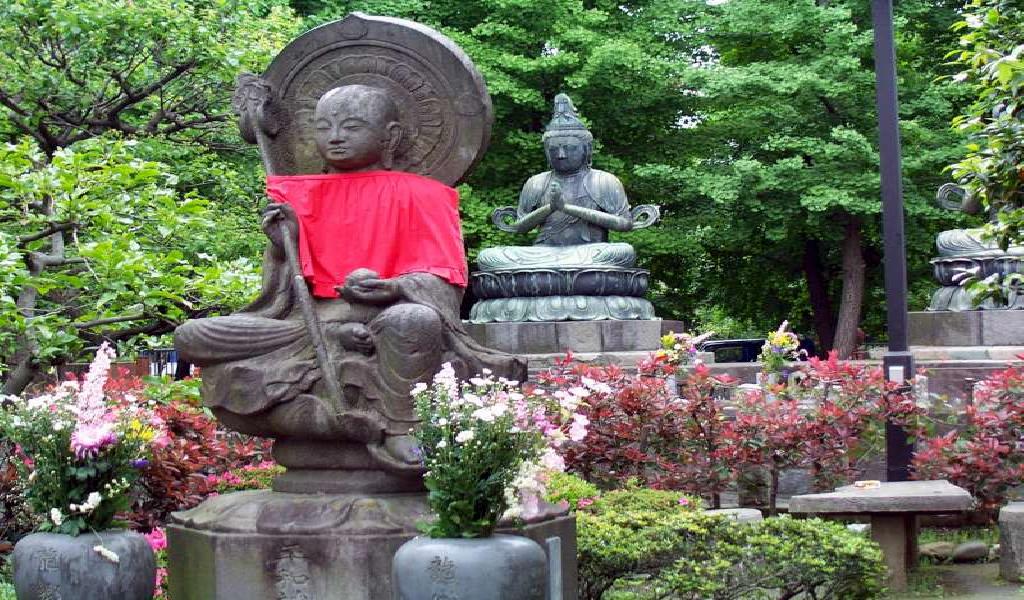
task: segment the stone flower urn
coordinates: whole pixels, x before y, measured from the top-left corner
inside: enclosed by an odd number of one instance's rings
[[[481,538],[440,538],[416,537],[400,547],[393,560],[392,578],[397,600],[431,600],[439,598],[486,600],[546,600],[548,575],[547,559],[544,550],[534,541],[524,537],[500,534]]]
[[[45,533],[30,534],[16,544],[13,555],[15,592],[18,600],[47,600],[57,598],[72,599],[149,600],[153,597],[156,571],[155,557],[147,541],[142,535],[130,531],[113,530],[96,533],[87,533],[74,537],[65,534]]]

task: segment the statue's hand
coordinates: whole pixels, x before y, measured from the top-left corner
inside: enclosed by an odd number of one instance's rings
[[[280,223],[283,221],[288,228],[292,242],[295,243],[298,238],[298,221],[293,209],[290,205],[282,203],[272,203],[267,205],[263,212],[263,218],[261,224],[262,229],[276,248],[281,249],[284,243],[281,234]]]
[[[343,298],[348,301],[354,303],[377,305],[385,305],[393,303],[400,298],[400,290],[397,282],[392,279],[369,278],[359,279],[350,277],[346,279],[345,284],[337,289]]]
[[[561,190],[561,185],[554,181],[547,190],[547,197],[548,203],[554,211],[559,211],[563,209],[565,205]]]
[[[339,327],[338,333],[342,347],[347,350],[359,352],[366,355],[372,354],[374,349],[373,341],[369,330],[363,323],[345,323]]]

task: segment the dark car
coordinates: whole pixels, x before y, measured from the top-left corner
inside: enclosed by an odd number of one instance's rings
[[[714,340],[709,340],[701,344],[700,349],[701,351],[714,353],[716,363],[745,362],[756,362],[766,339],[762,338],[750,339]]]

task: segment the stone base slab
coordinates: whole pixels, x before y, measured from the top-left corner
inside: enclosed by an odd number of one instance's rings
[[[998,520],[1000,535],[999,555],[1000,559],[1000,575],[1005,581],[1019,582],[1024,581],[1024,502],[1012,502],[1000,509]]]
[[[682,322],[653,319],[621,321],[616,320],[496,323],[465,323],[467,330],[476,341],[492,349],[516,354],[539,355],[548,354],[561,355],[570,351],[576,354],[590,353],[601,354],[625,352],[652,352],[659,348],[661,336],[670,331],[681,332],[686,330]]]
[[[994,362],[1004,369],[1007,362],[1020,360],[1017,355],[1024,353],[1024,346],[911,346],[909,350],[913,355],[917,363],[928,362],[938,362],[949,363],[954,367],[956,363],[973,362]]]
[[[416,523],[429,515],[425,494],[396,494],[371,497],[347,494],[290,494],[268,491],[245,491],[211,498],[192,510],[173,514],[167,529],[170,597],[176,600],[246,600],[280,598],[315,598],[319,600],[392,600],[391,559],[399,547],[417,534]],[[577,578],[575,517],[553,512],[546,519],[529,524],[522,530],[501,529],[503,533],[525,535],[547,549],[546,539],[557,536],[561,541],[563,598],[575,600]]]
[[[1006,310],[975,310],[958,312],[948,311],[922,311],[909,313],[909,341],[911,346],[1015,346],[1024,345],[1024,311]]]

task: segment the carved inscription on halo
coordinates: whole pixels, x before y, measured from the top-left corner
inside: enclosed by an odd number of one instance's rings
[[[338,86],[358,84],[381,88],[393,98],[400,111],[404,134],[395,163],[398,169],[429,175],[435,164],[449,153],[454,142],[456,122],[444,113],[449,101],[428,69],[415,63],[412,58],[379,46],[365,46],[365,53],[354,53],[352,48],[348,48],[349,53],[341,56],[336,55],[310,69],[305,69],[289,86],[285,93],[290,96],[295,108],[295,124],[298,130],[297,154],[301,163],[319,161],[314,142],[313,116],[316,103],[323,94]]]

